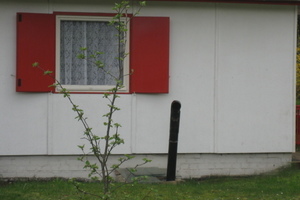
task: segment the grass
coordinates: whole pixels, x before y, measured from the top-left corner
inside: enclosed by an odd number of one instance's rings
[[[114,194],[112,199],[149,200],[198,200],[234,200],[232,199],[241,200],[300,200],[300,170],[299,166],[293,166],[268,175],[245,177],[218,177],[201,180],[188,180],[184,182],[176,184],[128,184],[120,188]],[[96,198],[78,193],[71,183],[67,181],[59,179],[48,181],[33,181],[21,182],[23,181],[9,183],[7,182],[0,182],[0,200],[73,200],[78,199],[91,200]],[[92,192],[99,192],[99,184],[95,183],[81,183],[83,188]]]

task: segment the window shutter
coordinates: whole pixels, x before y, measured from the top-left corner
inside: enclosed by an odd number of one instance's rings
[[[130,43],[130,67],[133,72],[130,78],[130,93],[169,93],[169,21],[169,17],[134,17],[131,22]]]
[[[33,62],[39,62],[41,67],[47,70],[55,72],[55,19],[53,14],[44,14],[22,13],[18,13],[17,16],[17,74],[16,78],[17,83],[16,90],[18,92],[49,92],[54,91],[54,87],[47,87],[55,82],[51,77],[44,75],[42,71],[36,68],[32,67]]]

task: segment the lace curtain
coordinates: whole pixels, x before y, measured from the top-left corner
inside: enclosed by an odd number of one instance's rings
[[[77,58],[78,55],[83,52],[79,49],[83,47],[87,47],[86,56],[93,54],[97,51],[105,53],[101,55],[96,59],[104,63],[105,69],[114,75],[118,77],[119,73],[119,60],[115,58],[120,58],[118,48],[119,48],[118,35],[117,37],[118,32],[114,26],[108,25],[108,22],[80,21],[61,21],[60,50],[60,80],[62,84],[67,85],[115,85],[115,79],[93,64],[92,60],[87,59],[87,60]]]

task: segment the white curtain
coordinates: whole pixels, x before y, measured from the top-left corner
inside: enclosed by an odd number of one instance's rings
[[[79,49],[83,47],[87,48],[86,55],[88,56],[95,53],[97,51],[105,53],[101,55],[96,59],[103,62],[106,70],[118,77],[119,75],[119,60],[115,58],[120,57],[119,52],[118,32],[115,27],[108,24],[108,22],[80,21],[61,21],[60,50],[60,80],[62,84],[67,85],[115,85],[115,79],[109,75],[105,73],[94,64],[91,59],[84,60],[76,57],[80,54],[84,52]]]

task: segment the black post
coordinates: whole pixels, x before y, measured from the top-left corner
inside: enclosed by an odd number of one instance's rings
[[[172,102],[171,107],[170,125],[170,129],[169,144],[168,159],[167,174],[166,181],[174,181],[176,177],[176,171],[177,151],[177,146],[179,129],[180,115],[181,104],[180,102],[175,100],[175,101]]]

